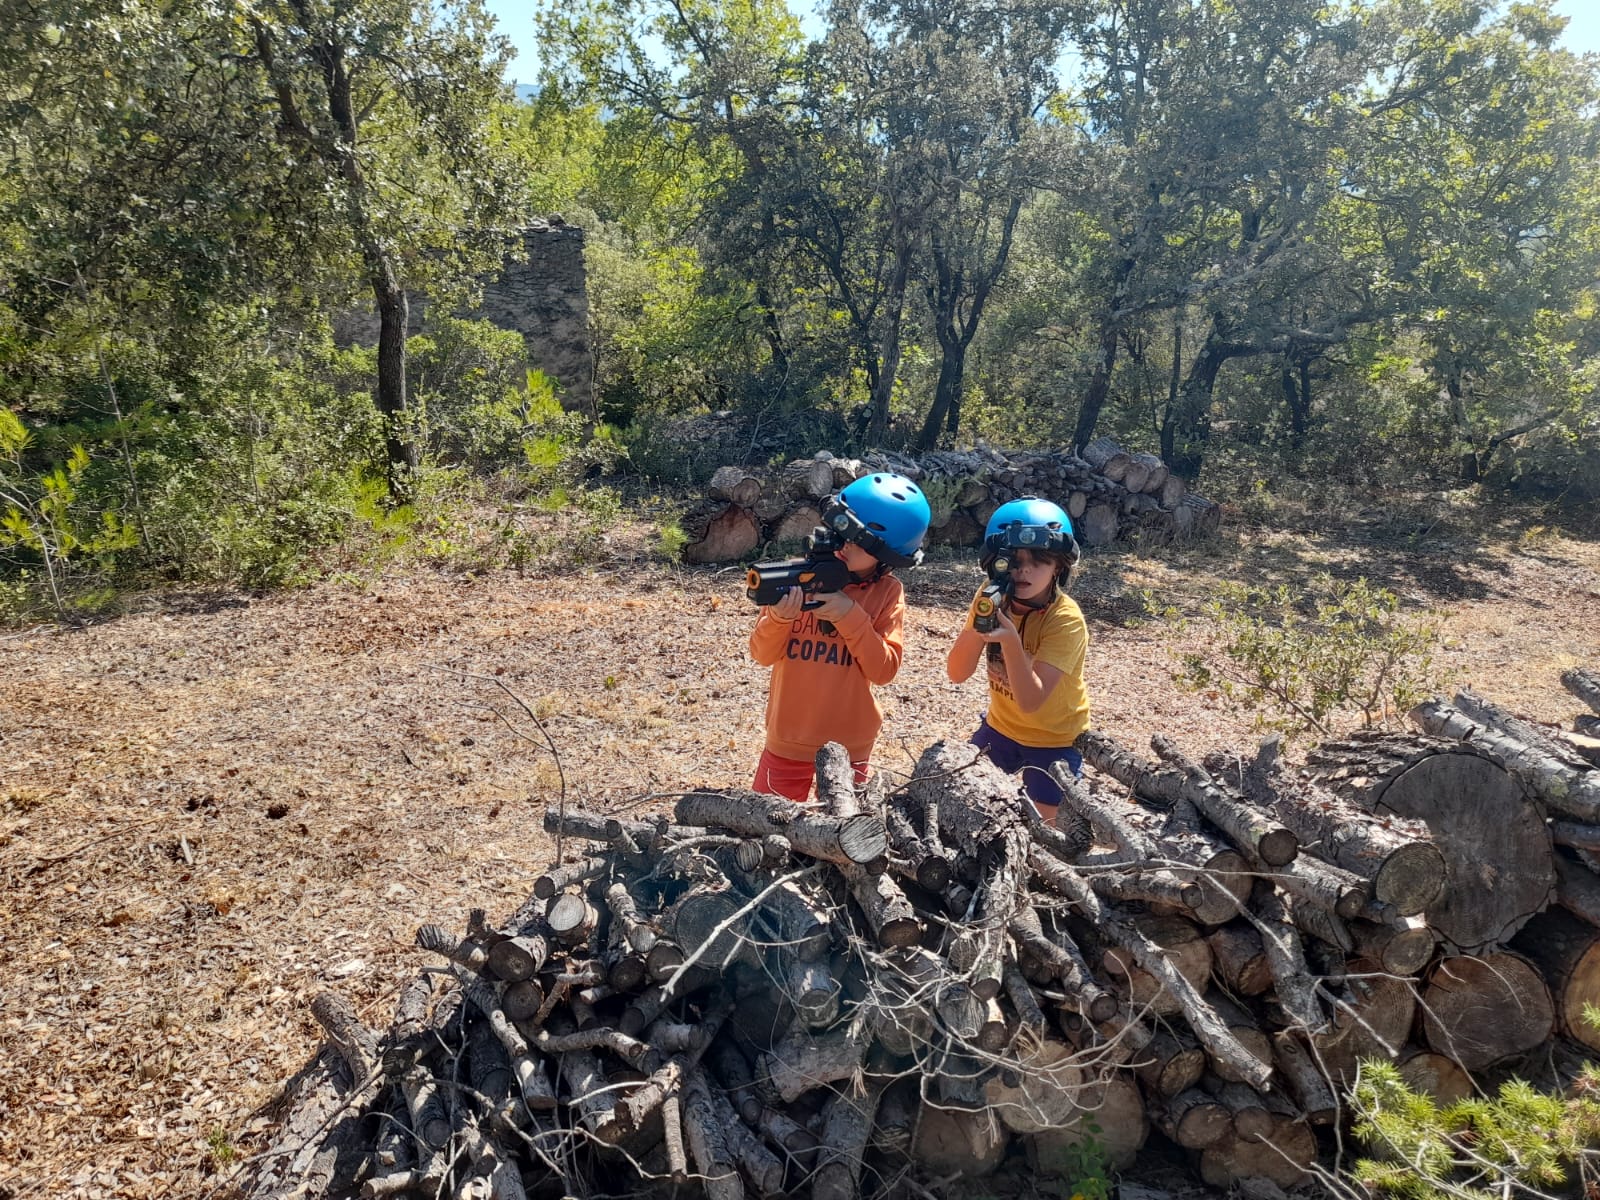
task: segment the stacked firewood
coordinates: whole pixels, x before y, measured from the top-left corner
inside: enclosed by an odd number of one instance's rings
[[[921,486],[933,510],[929,544],[976,546],[993,510],[1018,496],[1040,496],[1060,504],[1070,515],[1082,543],[1091,548],[1118,542],[1164,543],[1214,534],[1220,523],[1220,506],[1195,494],[1156,455],[1127,452],[1104,436],[1085,446],[1081,456],[1067,451],[1002,452],[985,447],[970,451],[933,452],[919,458],[877,451],[858,459],[836,457],[825,451],[771,470],[722,465],[711,477],[705,501],[688,511],[682,523],[689,540],[684,553],[688,562],[726,562],[746,557],[765,544],[798,543],[818,523],[825,498],[860,476],[881,470],[903,474]]]
[[[653,820],[552,810],[544,821],[559,850],[519,911],[496,925],[477,912],[461,933],[424,926],[416,940],[439,961],[403,992],[395,1025],[380,1037],[328,995],[313,1008],[345,1065],[338,1100],[285,1127],[319,1134],[272,1156],[253,1196],[319,1171],[329,1193],[481,1196],[566,1195],[577,1186],[633,1194],[692,1181],[717,1200],[803,1191],[828,1200],[878,1193],[905,1173],[983,1173],[1017,1147],[1037,1174],[1070,1170],[1090,1137],[1118,1168],[1132,1163],[1152,1126],[1192,1155],[1200,1176],[1216,1187],[1248,1179],[1257,1195],[1304,1181],[1341,1115],[1341,1100],[1363,1058],[1393,1059],[1416,1087],[1448,1100],[1468,1093],[1478,1073],[1523,1062],[1558,1032],[1596,1046],[1582,1008],[1600,1001],[1600,779],[1582,736],[1542,730],[1468,691],[1414,709],[1419,735],[1373,732],[1318,747],[1296,768],[1269,741],[1248,757],[1215,752],[1197,760],[1160,735],[1148,759],[1098,732],[1084,735],[1085,779],[1054,769],[1066,795],[1054,825],[1040,819],[1016,783],[964,743],[929,746],[905,786],[856,788],[842,747],[818,754],[818,802],[804,806],[744,790],[696,791]],[[1600,677],[1569,671],[1566,685],[1600,712]]]

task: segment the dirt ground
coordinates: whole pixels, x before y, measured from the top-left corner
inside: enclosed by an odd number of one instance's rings
[[[0,1199],[194,1196],[214,1193],[271,1132],[261,1110],[319,1044],[307,1003],[319,989],[338,988],[374,1027],[388,1026],[397,989],[424,962],[411,937],[425,921],[460,930],[471,907],[509,913],[553,853],[539,817],[558,797],[602,811],[646,812],[693,785],[745,784],[760,748],[765,672],[749,662],[744,643],[755,613],[742,595],[742,572],[653,565],[619,536],[612,561],[591,569],[473,576],[416,569],[267,596],[166,594],[103,624],[0,632]],[[1267,531],[1231,521],[1217,541],[1192,549],[1093,556],[1076,588],[1091,623],[1089,682],[1097,726],[1140,749],[1159,731],[1198,751],[1254,743],[1249,719],[1172,683],[1172,655],[1196,630],[1148,618],[1142,592],[1190,613],[1218,579],[1301,583],[1318,569],[1371,576],[1444,617],[1446,688],[1468,684],[1533,719],[1565,725],[1579,708],[1556,678],[1567,665],[1600,666],[1600,544],[1510,519],[1491,524],[1442,503],[1363,513],[1332,528]],[[949,684],[942,659],[979,576],[961,559],[930,564],[909,575],[908,655],[899,679],[882,693],[888,717],[876,764],[903,775],[931,741],[970,733],[982,705],[981,683]]]

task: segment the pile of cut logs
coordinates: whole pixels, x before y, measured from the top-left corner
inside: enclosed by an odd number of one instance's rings
[[[1576,735],[1533,726],[1469,691],[1413,710],[1418,735],[1373,732],[1320,746],[1297,768],[1269,741],[1248,757],[1214,753],[1197,760],[1160,735],[1149,760],[1099,732],[1083,735],[1084,780],[1054,768],[1067,796],[1054,823],[1042,821],[1010,778],[964,743],[929,746],[908,783],[891,791],[880,774],[858,791],[842,747],[819,753],[817,801],[806,806],[743,790],[695,791],[654,819],[549,811],[558,857],[517,913],[495,925],[476,912],[462,933],[423,927],[417,944],[438,958],[402,993],[396,1023],[380,1036],[329,993],[313,1006],[331,1044],[304,1079],[274,1151],[257,1157],[251,1197],[279,1195],[309,1179],[312,1194],[501,1197],[644,1193],[690,1182],[715,1200],[805,1192],[823,1200],[882,1194],[899,1178],[989,1171],[1014,1147],[1036,1175],[1070,1172],[1091,1135],[1117,1168],[1132,1164],[1152,1126],[1188,1153],[1209,1185],[1248,1181],[1257,1196],[1304,1181],[1341,1118],[1341,1099],[1362,1058],[1392,1058],[1415,1087],[1448,1099],[1466,1094],[1478,1073],[1523,1063],[1559,1033],[1600,1048],[1581,1011],[1600,1000],[1600,715],[1580,719]],[[1600,676],[1574,670],[1563,681],[1600,714]]]
[[[933,509],[929,544],[976,546],[994,509],[1018,496],[1038,496],[1057,502],[1069,513],[1080,541],[1091,549],[1117,542],[1162,544],[1213,534],[1220,524],[1220,506],[1195,494],[1156,455],[1125,452],[1110,437],[1092,441],[1079,455],[1064,451],[1001,452],[984,446],[972,451],[934,452],[918,458],[877,451],[859,459],[835,457],[825,450],[770,471],[723,465],[712,475],[706,500],[684,515],[685,559],[699,564],[743,559],[765,544],[796,544],[819,523],[822,503],[833,492],[865,474],[892,470],[920,484]]]

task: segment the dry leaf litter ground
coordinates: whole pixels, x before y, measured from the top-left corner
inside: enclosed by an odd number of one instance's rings
[[[694,785],[745,784],[760,747],[765,675],[744,652],[754,612],[742,596],[742,571],[654,566],[618,539],[612,562],[588,570],[472,576],[417,569],[275,595],[158,596],[138,612],[82,629],[36,628],[0,639],[0,1199],[201,1196],[223,1190],[236,1165],[271,1139],[268,1104],[319,1044],[308,1000],[323,987],[339,988],[375,1028],[388,1026],[397,989],[423,961],[410,939],[423,921],[460,929],[473,905],[503,916],[553,856],[539,817],[561,795],[592,809],[647,812]],[[1366,527],[1279,533],[1232,526],[1215,542],[1188,550],[1092,557],[1077,587],[1093,636],[1088,672],[1098,726],[1139,749],[1160,731],[1197,750],[1254,744],[1249,719],[1172,683],[1172,656],[1196,631],[1142,617],[1142,591],[1191,613],[1216,580],[1301,583],[1318,569],[1366,575],[1398,589],[1411,605],[1447,612],[1449,683],[1469,684],[1534,719],[1565,723],[1576,709],[1556,680],[1566,665],[1600,665],[1600,545],[1422,510],[1415,519],[1373,513]],[[970,560],[931,563],[909,576],[908,655],[898,681],[882,691],[887,718],[877,766],[902,775],[932,740],[969,734],[982,705],[981,683],[949,684],[941,666],[978,576]]]

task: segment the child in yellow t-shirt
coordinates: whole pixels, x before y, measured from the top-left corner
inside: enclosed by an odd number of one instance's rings
[[[989,606],[982,590],[975,598],[967,622],[949,651],[946,670],[952,682],[966,681],[985,657],[988,665],[989,709],[970,740],[1006,772],[1021,774],[1024,787],[1042,816],[1054,818],[1062,791],[1048,773],[1050,765],[1063,761],[1075,775],[1081,773],[1081,757],[1072,744],[1090,726],[1090,707],[1083,676],[1088,637],[1082,611],[1064,588],[1079,554],[1068,516],[1057,504],[1027,496],[999,507],[986,526],[982,562],[987,572],[1002,581],[1003,595],[994,606],[993,629],[985,633],[974,627],[974,617]]]
[[[895,473],[878,473],[860,478],[843,488],[825,510],[823,527],[837,544],[834,554],[848,568],[852,581],[839,591],[816,594],[809,602],[800,588],[791,588],[777,604],[762,608],[750,637],[750,653],[757,663],[773,667],[766,713],[766,740],[753,783],[754,789],[804,802],[812,789],[815,753],[830,740],[844,745],[855,768],[857,784],[865,781],[871,752],[882,723],[882,711],[871,687],[892,682],[903,658],[904,591],[892,568],[916,565],[932,513],[924,495],[912,481]]]

